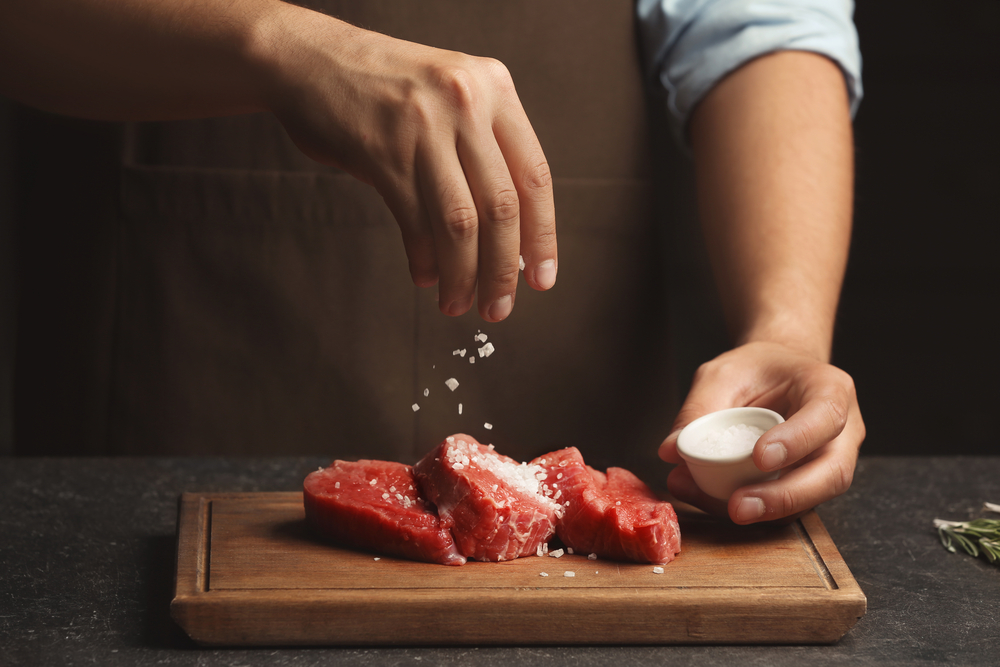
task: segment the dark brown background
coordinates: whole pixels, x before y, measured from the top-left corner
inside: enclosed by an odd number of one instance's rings
[[[998,305],[998,183],[998,44],[1000,40],[1000,4],[995,0],[969,0],[943,10],[938,3],[860,0],[856,15],[864,57],[865,100],[856,121],[858,175],[855,235],[835,344],[835,362],[854,376],[869,431],[864,454],[997,453],[1000,443],[991,424],[1000,400],[995,311]],[[94,331],[111,326],[113,304],[88,301],[94,283],[115,279],[110,230],[97,213],[116,204],[100,185],[115,175],[114,126],[42,115],[0,99],[0,454],[30,451],[33,443],[59,432],[73,441],[99,441],[106,435],[84,417],[107,398],[102,389],[86,382],[102,360],[77,355],[68,332]],[[673,218],[664,252],[672,296],[671,307],[681,387],[699,362],[725,347],[726,341],[696,240],[697,232],[689,215]],[[679,204],[690,213],[689,180],[675,179],[668,194],[675,212]],[[41,176],[59,183],[55,196],[37,185]],[[666,160],[676,165],[685,159],[672,150]]]

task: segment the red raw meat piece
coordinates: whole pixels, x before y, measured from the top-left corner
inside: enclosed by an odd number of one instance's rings
[[[410,559],[450,565],[463,565],[467,560],[458,551],[447,527],[443,526],[433,508],[419,496],[412,468],[401,463],[366,460],[351,462],[337,460],[328,468],[311,473],[304,481],[304,503],[307,521],[319,532],[344,545]]]
[[[544,493],[558,502],[570,501],[557,524],[557,534],[563,543],[578,553],[595,553],[602,558],[640,562],[666,563],[674,559],[680,548],[680,534],[676,513],[670,503],[659,500],[645,484],[628,470],[612,467],[604,474],[587,466],[577,448],[572,447],[547,454],[532,461],[546,469],[547,477],[542,481]]]
[[[450,528],[459,551],[467,557],[483,561],[506,561],[525,555],[532,555],[553,535],[557,514],[563,513],[560,506],[541,495],[537,478],[542,472],[539,467],[517,462],[494,451],[492,447],[480,444],[472,436],[458,434],[449,437],[414,466],[414,472],[424,496],[436,505],[443,526]]]

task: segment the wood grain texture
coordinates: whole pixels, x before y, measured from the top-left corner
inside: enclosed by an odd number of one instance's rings
[[[171,615],[196,642],[215,645],[277,645],[322,644],[357,645],[774,643],[835,643],[866,611],[866,600],[815,511],[785,527],[740,527],[679,507],[683,552],[658,575],[652,566],[587,559],[585,555],[522,559],[501,563],[469,563],[460,568],[420,563],[338,548],[313,536],[305,524],[301,493],[251,493],[243,494],[185,494],[180,501],[176,590]]]

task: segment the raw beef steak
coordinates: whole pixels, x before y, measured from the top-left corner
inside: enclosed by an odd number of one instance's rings
[[[680,550],[680,533],[676,515],[671,504],[658,499],[646,485],[628,470],[612,467],[604,474],[587,466],[578,450],[572,447],[547,454],[532,461],[547,471],[542,483],[542,492],[557,502],[564,503],[565,512],[557,523],[557,534],[564,544],[579,553],[595,553],[602,558],[640,562],[666,563],[672,560]]]
[[[410,559],[450,565],[463,565],[467,560],[458,551],[447,527],[443,526],[433,508],[420,497],[411,467],[400,463],[365,460],[350,462],[337,460],[328,468],[311,473],[304,481],[304,503],[307,521],[319,532],[344,545]]]
[[[562,513],[562,507],[541,494],[537,477],[543,473],[540,467],[517,462],[494,451],[492,446],[482,445],[469,435],[458,434],[449,437],[413,467],[423,496],[435,504],[443,526],[450,528],[459,552],[470,558],[483,561],[506,561],[525,555],[531,555],[554,534],[556,516]]]

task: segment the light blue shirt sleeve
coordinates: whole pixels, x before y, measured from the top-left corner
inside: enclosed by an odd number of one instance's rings
[[[718,81],[750,59],[778,50],[800,50],[822,54],[838,64],[844,75],[853,115],[862,97],[861,62],[857,32],[853,22],[854,0],[637,0],[637,10],[647,71],[659,81],[665,89],[669,114],[676,133],[683,139],[688,118],[693,109]]]

